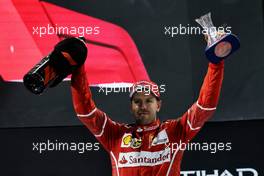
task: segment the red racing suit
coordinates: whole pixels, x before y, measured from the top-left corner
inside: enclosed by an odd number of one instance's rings
[[[71,86],[74,107],[78,117],[83,124],[89,129],[108,152],[111,158],[112,172],[112,176],[180,176],[180,166],[183,154],[183,151],[179,145],[184,143],[186,144],[196,135],[203,125],[215,111],[218,101],[223,78],[224,65],[223,61],[218,64],[209,63],[208,70],[203,83],[198,99],[180,118],[166,121],[162,123],[158,120],[148,125],[144,126],[121,124],[113,121],[103,112],[95,107],[84,69],[79,69],[78,73],[74,73],[72,77],[72,88]]]

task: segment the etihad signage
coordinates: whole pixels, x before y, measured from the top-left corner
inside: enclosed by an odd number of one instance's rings
[[[203,170],[189,171],[181,171],[181,176],[257,176],[259,175],[257,171],[258,170],[256,170],[252,168],[238,168],[234,171],[231,171],[227,169],[224,169],[220,170],[216,169],[212,171]]]

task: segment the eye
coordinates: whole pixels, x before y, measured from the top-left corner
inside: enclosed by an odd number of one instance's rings
[[[135,99],[132,101],[136,104],[139,104],[140,102],[140,100],[136,99]]]
[[[153,101],[153,99],[147,99],[146,102],[148,103],[152,103]]]

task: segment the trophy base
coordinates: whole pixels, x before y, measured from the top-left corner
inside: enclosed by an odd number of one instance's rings
[[[229,56],[234,52],[239,49],[240,45],[239,39],[234,35],[232,34],[228,34],[224,36],[220,39],[220,40],[213,44],[208,47],[206,47],[205,52],[206,56],[210,62],[217,64],[218,63],[222,60],[227,58]]]

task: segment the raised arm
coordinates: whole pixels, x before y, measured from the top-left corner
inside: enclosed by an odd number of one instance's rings
[[[94,102],[92,98],[91,89],[90,91],[89,85],[86,74],[84,66],[81,66],[80,68],[73,72],[71,80],[71,86],[72,98],[75,111],[78,117],[83,117],[92,118],[93,116],[92,117],[93,114],[97,109]]]
[[[175,123],[175,128],[181,128],[181,138],[187,140],[191,140],[197,133],[201,128],[206,121],[212,116],[216,109],[218,102],[223,79],[224,71],[224,63],[222,60],[220,63],[216,64],[209,63],[208,68],[208,70],[203,82],[198,99],[188,110],[180,119],[180,120]]]
[[[77,115],[77,116],[80,120],[94,135],[100,142],[103,145],[106,150],[111,150],[112,143],[114,142],[113,139],[115,136],[119,134],[119,130],[121,125],[112,121],[105,113],[100,110],[96,108],[95,104],[92,98],[91,90],[90,90],[85,70],[84,66],[82,66],[72,74],[71,82],[71,86],[72,98],[75,111]]]
[[[203,85],[202,85],[197,103],[197,105],[200,109],[207,110],[215,110],[218,103],[221,89],[223,79],[224,71],[224,61],[221,62],[217,64],[215,64],[209,63],[207,73],[204,79]]]

